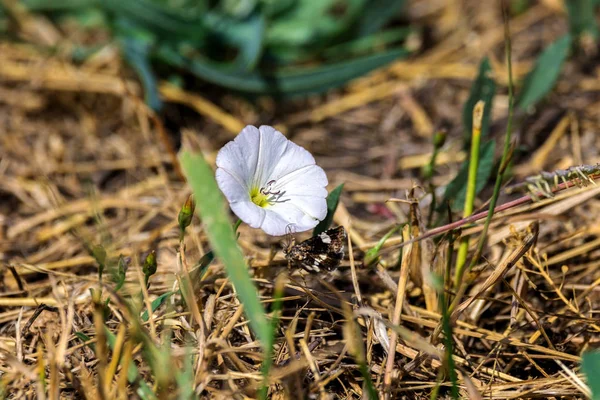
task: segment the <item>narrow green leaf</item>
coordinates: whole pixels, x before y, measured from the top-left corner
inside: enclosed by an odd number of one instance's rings
[[[268,376],[272,365],[273,347],[278,329],[281,311],[283,306],[283,297],[285,293],[285,286],[287,279],[281,275],[280,275],[276,281],[272,308],[272,318],[270,322],[270,338],[268,350],[265,356],[261,369],[261,374],[263,377],[263,381],[258,392],[258,399],[266,399],[267,397],[269,385],[268,384]]]
[[[587,382],[591,390],[592,394],[592,400],[600,400],[600,351],[592,351],[583,353],[582,358],[582,370],[587,378]]]
[[[496,88],[496,84],[491,75],[492,71],[489,59],[486,57],[480,63],[478,75],[471,88],[469,97],[464,105],[462,119],[463,119],[464,139],[464,148],[469,149],[473,124],[473,108],[478,101],[484,101],[485,105],[484,111],[482,119],[481,137],[485,138],[489,130],[490,117]]]
[[[147,105],[155,111],[162,109],[162,102],[158,91],[157,82],[149,61],[150,53],[150,44],[144,40],[130,36],[124,36],[120,39],[124,57],[127,62],[136,72],[142,83],[144,90],[144,98]]]
[[[405,49],[396,49],[347,61],[315,67],[302,67],[274,72],[261,71],[257,72],[241,73],[226,64],[212,62],[199,57],[187,58],[174,48],[163,44],[157,50],[156,54],[162,61],[186,70],[195,75],[211,83],[239,91],[252,93],[285,95],[289,96],[302,94],[323,92],[328,89],[340,86],[349,80],[362,75],[397,59],[405,57],[411,53]]]
[[[321,221],[315,228],[312,235],[317,235],[327,230],[331,225],[333,221],[333,217],[337,208],[344,184],[341,184],[330,192],[327,198],[327,214],[324,220]]]
[[[114,291],[119,291],[123,287],[126,278],[127,262],[123,255],[120,255],[117,264],[116,268],[113,273],[113,279],[115,286]]]
[[[444,333],[445,355],[446,356],[445,363],[452,386],[451,387],[451,394],[452,398],[457,400],[459,399],[458,378],[453,357],[453,332],[449,308],[445,297],[445,293],[443,283],[441,276],[434,276],[435,284],[438,289],[438,294],[440,297],[440,302],[442,309],[442,328]]]
[[[92,7],[98,4],[98,0],[55,0],[51,1],[43,0],[21,0],[24,6],[29,10],[35,12],[58,11],[70,10],[87,8]]]
[[[385,243],[393,234],[402,229],[405,224],[401,224],[396,226],[391,229],[378,241],[377,245],[370,249],[365,253],[363,264],[368,267],[378,262],[379,260],[379,253],[381,249]]]
[[[92,340],[91,339],[91,338],[83,333],[78,331],[74,333],[75,336],[81,340],[84,344]],[[95,353],[95,343],[89,343],[91,344],[87,344]]]
[[[358,37],[366,36],[375,33],[385,26],[392,18],[396,17],[399,11],[403,6],[405,2],[404,0],[371,0],[363,10],[355,26],[355,31]]]
[[[517,107],[523,111],[534,105],[548,94],[554,86],[559,76],[564,62],[568,57],[572,41],[572,36],[569,34],[563,36],[547,47],[538,58],[534,67],[529,73],[526,78],[517,103]]]
[[[222,261],[226,269],[227,273],[235,288],[238,296],[243,305],[251,327],[261,342],[265,351],[267,351],[270,337],[270,327],[265,316],[264,309],[260,302],[256,288],[253,283],[243,256],[237,244],[232,226],[225,208],[225,201],[216,183],[213,171],[200,154],[183,151],[180,156],[180,160],[182,167],[195,196],[196,204],[196,210],[203,221],[210,244],[215,253]]]
[[[462,165],[460,170],[456,177],[447,185],[444,196],[445,201],[439,207],[445,207],[446,201],[450,201],[452,209],[456,211],[461,211],[464,206],[466,194],[469,164],[469,160],[465,160]],[[494,165],[494,160],[495,142],[492,140],[482,145],[480,149],[480,160],[477,174],[476,193],[479,193],[485,186],[492,172]]]
[[[388,48],[400,43],[408,37],[412,33],[416,30],[412,27],[401,27],[386,30],[381,32],[377,32],[370,35],[329,47],[323,51],[322,56],[327,59],[346,59],[372,53],[374,48]]]
[[[179,10],[172,7],[167,7],[157,2],[148,0],[104,0],[99,2],[100,6],[107,11],[130,24],[137,26],[155,34],[165,40],[176,40],[197,43],[201,43],[205,38],[205,28],[201,21],[201,15],[200,8],[196,9]]]
[[[179,389],[178,400],[189,400],[197,398],[194,392],[195,384],[194,379],[194,375],[193,358],[192,349],[185,347],[185,355],[183,359],[182,368],[176,372],[176,377],[177,385]]]
[[[165,293],[164,293],[155,299],[151,302],[151,307],[153,313],[159,307],[170,297],[174,294],[177,292],[175,292],[170,291]],[[141,318],[144,322],[148,321],[149,316],[148,311],[149,310],[146,310],[142,313]]]
[[[128,382],[132,384],[136,383],[138,386],[136,393],[144,400],[157,399],[154,393],[148,384],[142,379],[136,366],[134,362],[130,362],[127,373]],[[109,347],[113,352],[116,344],[116,335],[111,331],[105,327],[105,330],[104,330]]]
[[[252,71],[257,65],[262,54],[266,25],[265,17],[262,14],[257,12],[253,13],[241,21],[213,12],[204,14],[203,21],[211,36],[211,46],[217,47],[217,51],[222,52],[224,45],[229,45],[237,49],[238,53],[234,61],[231,63],[234,69],[240,72]],[[214,43],[216,38],[218,43]]]
[[[362,361],[363,362],[359,362],[359,370],[364,379],[363,386],[363,390],[368,396],[369,400],[375,400],[379,399],[378,393],[373,382],[370,374],[370,370],[366,362]]]
[[[575,37],[578,37],[584,33],[590,34],[594,39],[599,39],[600,33],[596,19],[595,8],[597,4],[594,4],[594,0],[566,0],[565,4],[568,12],[570,29],[571,34]]]
[[[266,36],[266,42],[268,46],[275,46],[293,48],[302,47],[306,49],[319,48],[348,31],[356,20],[365,10],[365,0],[345,0],[343,8],[336,10],[340,2],[335,0],[304,1],[295,1],[294,6],[289,8],[286,12],[280,14],[277,18],[270,21]]]
[[[156,397],[149,386],[139,376],[138,370],[134,362],[130,362],[127,373],[128,381],[132,384],[137,383],[138,387],[137,392],[136,392],[141,399],[146,400],[155,399]],[[114,350],[116,339],[115,335],[109,330],[105,329],[106,338],[110,348]],[[81,332],[75,332],[74,335],[85,343],[91,341],[90,337]],[[87,345],[95,352],[96,348],[94,342]]]

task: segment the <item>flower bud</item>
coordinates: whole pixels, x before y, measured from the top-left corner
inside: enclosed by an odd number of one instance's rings
[[[182,206],[178,215],[178,222],[181,232],[184,232],[185,230],[191,223],[195,209],[195,203],[193,197],[193,195],[189,195],[184,205]]]
[[[435,133],[433,143],[434,141],[434,147],[437,149],[441,148],[445,143],[447,135],[448,134],[444,131],[439,131]]]
[[[146,257],[143,264],[143,272],[146,277],[147,278],[156,273],[157,269],[156,253],[153,249]]]

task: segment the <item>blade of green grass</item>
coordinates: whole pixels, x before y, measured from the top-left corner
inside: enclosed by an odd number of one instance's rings
[[[196,204],[196,211],[203,221],[210,244],[217,257],[222,261],[229,277],[234,286],[238,296],[244,307],[250,326],[262,344],[263,348],[267,353],[272,330],[266,319],[264,309],[259,299],[256,288],[253,283],[243,256],[237,244],[234,232],[225,208],[225,201],[215,181],[214,173],[201,154],[183,151],[180,156],[181,165],[195,196]]]
[[[365,74],[394,60],[408,56],[410,52],[404,48],[396,49],[347,61],[329,64],[317,67],[300,67],[274,72],[268,72],[264,71],[248,73],[241,73],[231,68],[230,64],[217,63],[200,57],[188,58],[184,56],[172,46],[162,45],[157,50],[156,56],[164,62],[187,70],[191,73],[211,83],[243,92],[268,94],[267,93],[291,96],[309,93],[318,93],[343,84],[349,80]]]
[[[464,206],[467,190],[467,185],[469,169],[469,160],[466,160],[462,165],[460,170],[456,177],[447,185],[444,196],[445,201],[440,204],[440,208],[442,211],[446,201],[451,201],[451,206],[454,211],[461,211]],[[495,141],[490,141],[481,146],[480,151],[479,166],[477,172],[477,177],[475,191],[477,195],[485,186],[493,170],[494,164]]]
[[[195,395],[194,390],[195,385],[194,380],[194,374],[193,359],[192,352],[190,348],[186,348],[185,351],[186,353],[183,359],[182,368],[176,374],[176,379],[177,385],[179,389],[178,400],[191,400],[197,398]]]
[[[324,220],[321,221],[315,228],[313,232],[313,237],[327,230],[331,225],[333,221],[333,217],[337,208],[344,184],[341,184],[330,192],[327,198],[327,214]]]
[[[151,66],[149,58],[150,56],[150,43],[143,39],[130,35],[121,36],[119,41],[121,45],[123,55],[128,64],[134,69],[142,83],[144,91],[144,99],[146,104],[152,109],[156,111],[160,110],[163,105],[158,92],[157,81]]]
[[[368,250],[365,254],[363,264],[368,267],[378,262],[379,260],[379,253],[381,249],[387,240],[395,233],[403,228],[405,224],[401,224],[394,227],[387,232],[378,242],[374,247]]]
[[[572,36],[569,34],[563,36],[548,46],[539,57],[534,67],[526,78],[517,103],[517,107],[522,110],[526,110],[533,106],[545,97],[553,88],[560,74],[564,62],[567,58],[569,54],[572,42]]]
[[[228,45],[236,48],[238,53],[234,61],[231,63],[237,71],[242,72],[254,70],[258,63],[262,54],[266,27],[266,22],[264,16],[256,11],[243,20],[237,20],[227,16],[217,13],[212,12],[204,14],[203,22],[210,33],[211,43],[219,47],[222,52],[224,45]],[[223,44],[215,43],[216,39]]]
[[[582,358],[582,369],[587,379],[587,381],[592,393],[592,400],[600,400],[600,351],[592,351],[583,353]]]
[[[568,12],[570,29],[571,34],[576,38],[585,33],[590,34],[594,39],[598,39],[600,33],[595,16],[595,9],[596,5],[593,0],[566,0],[565,4]]]
[[[451,395],[453,399],[458,399],[460,398],[458,386],[458,375],[457,375],[453,357],[453,334],[452,325],[450,321],[450,313],[448,309],[448,304],[446,300],[442,279],[441,277],[437,276],[435,278],[438,289],[438,293],[440,297],[440,303],[442,307],[442,329],[444,333],[445,356],[446,358],[445,362],[451,384]]]
[[[268,377],[272,364],[273,348],[273,344],[275,341],[280,318],[280,314],[283,306],[283,298],[285,291],[285,285],[288,278],[284,275],[279,275],[275,284],[274,299],[272,309],[272,317],[270,325],[270,344],[266,353],[261,369],[261,374],[263,378],[263,381],[258,393],[258,399],[267,399],[268,391],[269,388]]]
[[[481,137],[485,138],[489,130],[489,125],[491,113],[496,87],[496,82],[491,78],[492,71],[489,59],[486,57],[480,63],[478,75],[476,79],[471,87],[469,97],[463,107],[462,115],[464,135],[464,148],[469,150],[473,123],[473,108],[478,101],[484,101],[485,107],[482,122]]]
[[[357,19],[365,9],[365,0],[345,0],[343,9],[335,13],[335,8],[339,4],[339,0],[320,0],[318,1],[297,1],[286,12],[282,13],[275,19],[271,20],[267,32],[266,40],[269,46],[276,46],[282,48],[298,48],[313,49],[317,50],[349,30]]]
[[[153,313],[159,307],[171,296],[177,292],[174,292],[170,291],[165,293],[164,293],[155,299],[151,302],[151,307]],[[141,318],[144,322],[148,321],[149,316],[148,311],[149,310],[146,310],[142,313]]]
[[[398,11],[402,8],[405,2],[404,0],[371,0],[368,5],[363,11],[355,25],[354,29],[358,37],[366,36],[374,33],[378,31],[393,18],[397,16]]]
[[[135,364],[131,362],[127,371],[127,379],[130,384],[137,384],[138,388],[136,393],[142,400],[153,400],[157,398],[145,381],[141,379],[137,368]],[[104,329],[109,347],[113,350],[116,342],[116,336],[108,329]],[[81,332],[76,332],[73,334],[83,342],[86,343],[91,341],[90,337]],[[96,353],[96,348],[93,342],[87,345]]]

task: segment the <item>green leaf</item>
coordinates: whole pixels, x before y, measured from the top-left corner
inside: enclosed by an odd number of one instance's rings
[[[334,87],[340,86],[349,80],[362,75],[397,59],[405,57],[411,53],[405,49],[396,49],[347,61],[329,64],[317,67],[301,67],[274,72],[265,71],[241,73],[226,64],[213,62],[199,57],[187,58],[170,46],[162,45],[157,50],[157,56],[163,61],[189,71],[191,73],[211,83],[239,91],[262,94],[293,95],[322,92]]]
[[[238,20],[215,13],[207,13],[203,18],[203,22],[210,33],[211,45],[216,45],[217,51],[222,52],[225,44],[237,48],[238,54],[232,64],[237,71],[244,72],[253,70],[257,65],[262,54],[266,25],[265,17],[256,11],[242,21]],[[217,43],[212,43],[217,39]]]
[[[405,2],[404,0],[371,0],[363,10],[355,26],[355,31],[358,37],[370,35],[378,31],[382,28],[393,18],[397,16],[398,12],[403,6]]]
[[[378,241],[377,245],[370,249],[365,253],[363,264],[368,267],[378,262],[379,260],[379,253],[381,249],[387,240],[395,233],[403,228],[404,224],[402,224],[394,227],[390,230]]]
[[[115,269],[112,274],[115,285],[114,291],[119,291],[123,287],[126,278],[127,262],[123,255],[120,255]]]
[[[90,342],[92,339],[88,336],[81,332],[78,331],[73,334],[78,338],[85,344],[88,342]],[[95,343],[89,343],[88,345],[95,353]]]
[[[473,108],[478,101],[484,101],[485,105],[484,111],[482,119],[481,137],[485,138],[489,130],[489,125],[494,96],[496,88],[496,84],[491,75],[492,71],[489,59],[486,57],[480,63],[478,75],[470,90],[470,95],[463,108],[464,148],[469,149],[471,140],[473,121]]]
[[[98,0],[55,0],[51,1],[43,0],[21,0],[22,4],[30,11],[35,12],[58,11],[72,10],[76,9],[80,9],[92,7],[98,4]]]
[[[287,279],[281,276],[276,280],[272,308],[272,317],[270,323],[270,334],[269,349],[265,355],[261,368],[261,374],[263,377],[263,381],[259,389],[258,396],[259,399],[267,399],[268,389],[268,377],[272,364],[273,349],[272,345],[275,341],[276,335],[278,330],[280,315],[283,305],[283,299],[285,292],[285,284]]]
[[[330,192],[327,198],[327,214],[325,218],[314,228],[313,235],[315,236],[327,230],[331,226],[335,212],[337,208],[344,184],[341,184]]]
[[[321,0],[317,1],[297,1],[294,6],[271,21],[267,30],[266,41],[269,46],[296,47],[303,47],[307,48],[315,46],[319,48],[347,31],[365,9],[365,0],[345,0],[343,8],[337,9],[340,4],[339,0]]]
[[[194,358],[193,356],[192,349],[186,346],[185,351],[185,355],[182,361],[182,368],[176,372],[176,380],[179,391],[178,399],[185,400],[196,399],[194,389],[196,385],[194,379],[194,369],[193,362]]]
[[[137,383],[138,387],[136,392],[139,397],[144,400],[156,399],[156,397],[147,383],[140,378],[136,365],[131,361],[127,373],[128,381],[132,384]],[[109,329],[104,329],[110,349],[114,351],[116,340],[116,336]],[[75,332],[74,335],[85,343],[91,341],[90,337],[81,332]],[[88,345],[95,354],[96,350],[95,343],[89,343]]]
[[[589,351],[582,354],[582,370],[586,377],[587,381],[592,393],[592,400],[600,400],[600,351]]]
[[[460,170],[456,177],[447,185],[444,196],[445,201],[440,204],[441,210],[445,205],[446,201],[450,201],[452,209],[456,211],[461,211],[464,206],[466,194],[468,176],[469,160],[465,160],[462,165]],[[478,194],[485,186],[492,172],[494,165],[494,160],[495,142],[492,140],[482,145],[480,149],[480,159],[477,173],[476,190]]]
[[[131,36],[122,36],[120,41],[123,55],[128,64],[134,69],[141,81],[144,89],[144,95],[145,103],[151,108],[156,111],[161,109],[163,105],[158,90],[157,81],[152,70],[149,59],[150,55],[150,49],[151,45],[147,41]]]
[[[174,294],[177,292],[174,292],[170,291],[161,295],[155,299],[151,302],[151,307],[153,313],[159,307],[170,297]],[[146,310],[142,313],[141,318],[144,322],[148,321],[149,317],[148,310]]]
[[[586,33],[592,35],[593,38],[597,40],[599,38],[600,34],[597,22],[595,16],[595,8],[597,4],[594,4],[594,0],[566,0],[565,4],[568,12],[570,29],[571,34],[575,37],[579,37],[581,34]]]
[[[154,393],[148,384],[144,381],[140,375],[138,370],[134,362],[130,362],[127,372],[127,378],[129,383],[133,384],[137,384],[137,389],[136,393],[142,400],[157,399]],[[105,327],[104,331],[106,336],[106,339],[110,349],[114,351],[116,344],[116,335],[111,331]],[[148,346],[144,346],[145,349]]]
[[[200,8],[196,9],[189,8],[185,10],[175,9],[172,7],[166,7],[156,2],[147,0],[105,0],[98,2],[102,7],[113,15],[117,16],[121,20],[125,20],[130,24],[140,27],[154,34],[164,40],[181,41],[200,43],[205,39],[205,28],[202,22]]]
[[[391,45],[399,43],[407,38],[412,33],[416,31],[413,27],[401,27],[379,32],[337,45],[329,47],[323,51],[322,56],[328,59],[344,59],[372,53],[374,48],[390,47]]]
[[[250,326],[261,342],[264,350],[268,351],[270,336],[270,326],[267,321],[263,307],[259,299],[256,288],[253,283],[243,256],[237,244],[234,232],[225,208],[225,201],[215,181],[214,173],[201,154],[183,151],[180,156],[181,165],[195,196],[196,209],[204,224],[209,241],[213,250],[223,263],[227,273],[236,290],[237,295],[244,306],[244,310],[249,320]]]
[[[568,34],[563,36],[548,46],[542,53],[536,62],[535,66],[529,73],[526,78],[517,103],[517,107],[523,111],[534,105],[548,94],[554,86],[559,76],[564,62],[568,57],[572,41],[572,36]]]

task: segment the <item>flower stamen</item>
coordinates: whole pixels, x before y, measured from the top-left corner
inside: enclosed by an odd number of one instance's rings
[[[275,190],[276,180],[271,180],[264,186],[259,189],[255,187],[251,189],[250,196],[253,203],[263,208],[269,205],[276,203],[282,203],[290,200],[288,199],[282,199],[286,192],[281,190]]]

